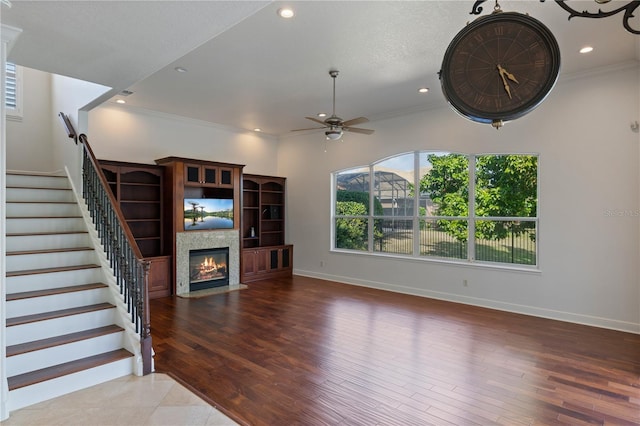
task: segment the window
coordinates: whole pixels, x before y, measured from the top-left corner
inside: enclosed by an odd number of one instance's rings
[[[471,155],[443,152],[412,152],[389,158],[368,166],[334,173],[334,249],[423,258],[437,258],[461,261],[537,266],[537,172],[537,156],[517,154],[497,155]]]
[[[19,119],[22,117],[21,104],[21,95],[22,97],[21,89],[22,71],[21,67],[7,61],[5,69],[6,70],[5,101],[6,113],[8,119]]]

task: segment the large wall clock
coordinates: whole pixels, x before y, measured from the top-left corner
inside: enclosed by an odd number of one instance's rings
[[[498,12],[478,18],[470,23],[455,36],[445,52],[440,76],[443,93],[453,109],[468,119],[482,123],[488,123],[499,129],[504,122],[516,119],[530,112],[544,100],[556,83],[560,67],[560,51],[557,41],[549,29],[538,20],[527,15],[515,12]]]

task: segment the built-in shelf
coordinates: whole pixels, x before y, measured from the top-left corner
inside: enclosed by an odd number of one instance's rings
[[[149,283],[149,295],[152,298],[170,295],[170,264],[165,242],[163,204],[163,188],[164,168],[160,166],[104,160],[99,160],[102,171],[126,221],[126,226],[128,226],[143,257],[150,262]]]
[[[285,244],[285,196],[286,178],[277,177],[243,174],[242,201],[243,199],[241,232],[242,244],[242,259],[241,282],[248,282],[278,276],[287,276],[292,274],[292,263],[293,247]]]

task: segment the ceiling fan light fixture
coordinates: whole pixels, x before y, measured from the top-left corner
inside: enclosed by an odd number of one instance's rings
[[[342,137],[343,133],[342,129],[334,128],[331,129],[326,131],[325,133],[327,140],[334,140],[332,141],[338,140]]]

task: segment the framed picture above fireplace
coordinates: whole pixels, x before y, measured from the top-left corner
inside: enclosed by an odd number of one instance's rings
[[[232,229],[234,224],[234,206],[233,199],[217,198],[184,198],[184,231],[199,230],[226,229]]]

